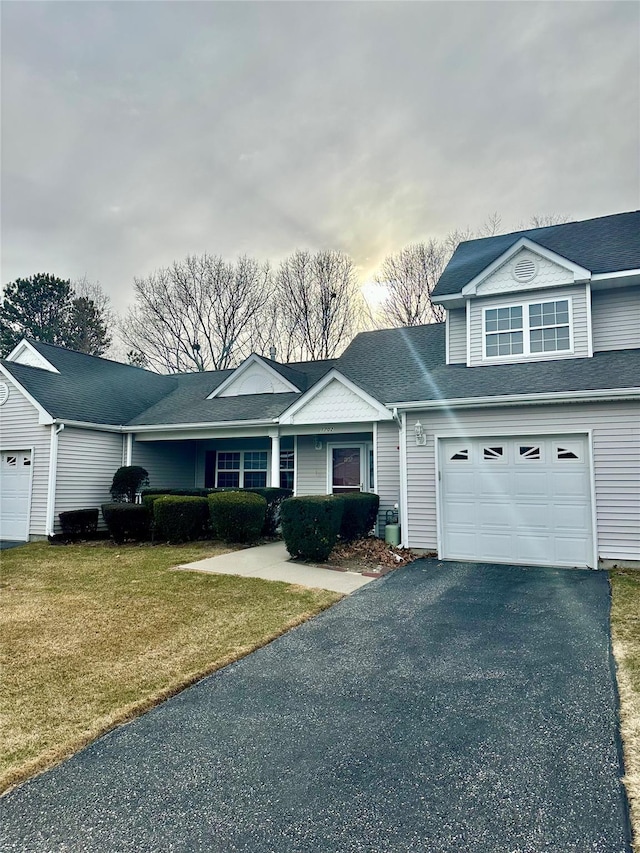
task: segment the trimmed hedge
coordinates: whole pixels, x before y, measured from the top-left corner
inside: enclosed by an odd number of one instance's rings
[[[200,537],[203,533],[209,518],[209,509],[207,499],[203,497],[189,496],[147,496],[147,500],[151,499],[154,523],[154,535],[173,543],[193,540]]]
[[[265,498],[267,502],[266,514],[262,532],[263,536],[274,537],[276,533],[280,520],[280,509],[284,500],[292,496],[293,493],[291,489],[272,487],[257,488],[249,488],[241,491],[250,492],[259,495]]]
[[[327,559],[337,540],[344,508],[343,496],[312,496],[290,498],[284,501],[281,507],[281,523],[283,536],[287,550],[294,557],[307,560],[322,561]]]
[[[146,540],[150,537],[151,514],[148,508],[141,504],[121,503],[102,504],[102,514],[110,534],[116,543],[122,543],[127,539],[138,541]]]
[[[339,533],[340,537],[346,541],[350,541],[368,536],[371,532],[376,522],[379,506],[379,495],[365,492],[345,493],[340,496],[344,502],[344,510]]]
[[[175,496],[204,497],[205,499],[211,492],[218,491],[214,489],[175,489],[168,488],[164,489],[145,489],[141,492],[143,503],[146,497]]]
[[[59,518],[63,537],[71,540],[75,540],[94,536],[97,530],[99,512],[99,508],[90,508],[61,512]]]
[[[250,542],[255,540],[260,536],[265,520],[267,505],[266,498],[248,491],[229,491],[210,494],[208,500],[211,524],[215,536],[229,542]]]

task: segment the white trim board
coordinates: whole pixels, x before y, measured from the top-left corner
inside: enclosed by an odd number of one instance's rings
[[[0,364],[0,372],[5,378],[9,379],[16,389],[39,413],[39,425],[48,425],[53,423],[54,419],[52,415],[23,387],[19,381],[5,366]]]
[[[6,360],[12,362],[59,374],[57,368],[50,362],[27,340],[23,339],[18,343],[7,357]],[[26,352],[31,358],[20,362],[20,358]]]

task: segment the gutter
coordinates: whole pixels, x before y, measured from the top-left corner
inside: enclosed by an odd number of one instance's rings
[[[568,402],[597,402],[640,399],[640,388],[610,389],[559,393],[547,392],[539,394],[492,396],[416,401],[386,403],[387,407],[395,411],[406,411],[416,409],[457,409],[522,405],[531,405]]]

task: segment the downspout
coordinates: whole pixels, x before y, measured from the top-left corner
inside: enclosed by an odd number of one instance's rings
[[[408,483],[407,460],[406,425],[406,412],[402,413],[400,425],[400,510],[399,517],[401,528],[401,545],[406,548],[410,547],[409,539],[408,520]]]
[[[58,446],[58,437],[60,433],[66,427],[63,423],[56,425],[55,423],[51,425],[50,452],[47,500],[46,536],[54,536],[55,503],[57,472]]]

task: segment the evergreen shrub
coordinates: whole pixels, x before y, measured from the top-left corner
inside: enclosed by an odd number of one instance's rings
[[[135,502],[136,495],[142,487],[149,484],[148,473],[142,466],[122,466],[115,472],[110,490],[111,495],[114,501],[127,501],[131,503]]]
[[[211,525],[215,536],[229,542],[250,542],[255,540],[260,536],[265,520],[267,505],[267,500],[263,496],[247,491],[222,491],[209,495],[208,499]]]
[[[379,506],[379,495],[365,492],[357,492],[355,493],[347,493],[340,495],[344,502],[344,509],[339,534],[343,540],[350,541],[368,536],[371,532],[376,522]]]
[[[342,496],[311,496],[289,498],[283,502],[280,511],[282,533],[288,552],[294,557],[309,560],[322,561],[327,559],[337,540],[344,507]]]
[[[111,503],[102,505],[102,514],[110,534],[116,543],[122,543],[128,539],[139,541],[147,540],[150,536],[151,518],[151,513],[147,507],[141,504],[125,503]]]
[[[95,536],[97,529],[99,512],[99,508],[90,508],[60,512],[59,517],[63,537],[68,540],[75,540]]]
[[[257,487],[244,490],[245,491],[260,495],[266,499],[267,505],[264,524],[261,532],[263,536],[271,537],[275,536],[280,519],[280,509],[284,500],[292,496],[293,493],[291,489],[271,487],[259,488]]]
[[[202,535],[208,523],[209,515],[208,503],[206,497],[165,495],[163,496],[146,496],[146,501],[152,500],[152,506],[155,537],[174,543],[194,540]]]

